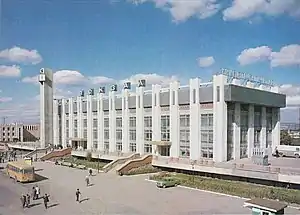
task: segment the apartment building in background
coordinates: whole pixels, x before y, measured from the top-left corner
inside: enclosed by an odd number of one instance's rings
[[[10,124],[0,124],[0,142],[34,142],[39,140],[40,138],[40,128],[39,124],[25,124],[17,123],[14,123]]]

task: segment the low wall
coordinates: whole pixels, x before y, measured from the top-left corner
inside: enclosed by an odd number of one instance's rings
[[[136,154],[133,154],[127,157],[122,158],[118,158],[112,161],[104,166],[103,169],[104,172],[107,172],[116,166],[116,165],[125,163],[126,161],[135,159],[140,157],[140,154],[138,153],[134,153]]]
[[[132,169],[147,165],[152,163],[152,155],[150,154],[151,155],[146,155],[141,158],[138,158],[133,160],[129,160],[127,161],[115,171],[119,175],[123,175],[127,173],[128,173],[128,171],[132,170]]]
[[[71,155],[72,148],[66,148],[64,149],[53,151],[41,157],[40,159],[43,161],[55,158],[63,157],[67,155]]]

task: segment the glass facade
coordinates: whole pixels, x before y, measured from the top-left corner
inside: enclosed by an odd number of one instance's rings
[[[201,149],[202,157],[205,158],[213,158],[213,114],[201,114]]]
[[[190,119],[190,115],[186,114],[187,115],[180,115],[180,134],[179,151],[179,156],[182,157],[189,157],[190,155]]]
[[[231,103],[227,106],[228,111],[227,112],[227,160],[232,160],[234,158],[233,155],[234,149],[234,145],[233,140],[234,142],[233,135],[235,116],[235,105]]]
[[[144,119],[144,138],[146,142],[145,141],[144,148],[144,153],[152,153],[152,145],[148,143],[146,143],[152,141],[152,116],[145,116]]]
[[[129,152],[136,152],[136,117],[130,117],[129,120]]]
[[[241,104],[240,110],[241,108],[240,117],[240,158],[244,158],[248,157],[248,136],[249,118],[249,106],[247,105]]]

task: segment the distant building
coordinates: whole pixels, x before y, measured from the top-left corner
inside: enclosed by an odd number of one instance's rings
[[[40,125],[38,124],[25,124],[13,123],[11,124],[0,124],[0,142],[32,142],[36,141],[40,139]]]

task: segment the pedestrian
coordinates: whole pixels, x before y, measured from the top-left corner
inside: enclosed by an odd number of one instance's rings
[[[34,200],[38,199],[36,197],[36,188],[34,186],[32,189],[32,199]]]
[[[76,201],[80,203],[80,199],[81,191],[80,193],[79,189],[77,189],[76,194]]]
[[[89,186],[89,181],[90,183],[89,178],[87,175],[85,181],[86,181],[86,185]]]
[[[23,194],[20,199],[21,199],[21,203],[23,208],[25,208],[26,202],[26,196]]]
[[[38,185],[35,186],[36,192],[36,199],[39,199],[40,191],[40,187],[39,189]]]
[[[92,169],[90,167],[89,171],[89,175],[92,176]]]
[[[50,196],[49,195],[45,194],[43,197],[44,205],[46,210],[48,207],[49,198]]]
[[[30,195],[28,193],[26,196],[26,205],[29,209],[30,205]]]

